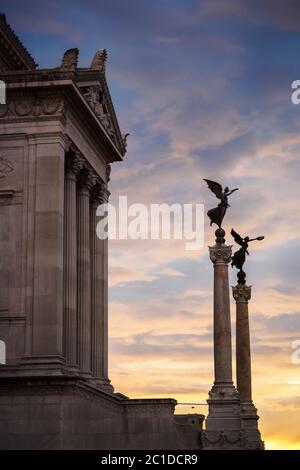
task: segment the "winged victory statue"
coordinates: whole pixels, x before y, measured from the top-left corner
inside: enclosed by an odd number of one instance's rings
[[[249,236],[242,238],[236,231],[232,229],[231,231],[231,235],[232,235],[236,243],[242,247],[236,252],[234,254],[232,258],[232,264],[231,262],[232,267],[234,266],[241,271],[246,260],[246,255],[249,255],[248,247],[250,242],[258,240],[260,241],[264,239],[264,236],[260,236],[255,238],[250,239]]]
[[[223,191],[222,185],[216,182],[207,179],[203,179],[205,180],[209,188],[216,196],[220,201],[217,207],[209,210],[207,214],[210,219],[210,226],[214,223],[220,228],[228,207],[230,207],[228,201],[228,197],[240,188],[236,188],[231,190],[226,186]]]

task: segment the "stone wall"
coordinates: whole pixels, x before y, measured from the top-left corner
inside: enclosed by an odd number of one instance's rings
[[[200,415],[181,416],[177,417],[173,415],[175,400],[169,399],[129,400],[106,394],[81,382],[61,379],[51,383],[40,380],[27,382],[7,382],[5,386],[0,386],[0,449],[167,449],[201,449],[201,432],[204,416]]]

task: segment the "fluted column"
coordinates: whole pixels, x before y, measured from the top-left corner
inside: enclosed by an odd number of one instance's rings
[[[110,194],[105,184],[97,183],[94,189],[93,196],[91,202],[91,211],[90,215],[91,225],[91,283],[92,321],[92,371],[97,385],[101,388],[107,391],[114,391],[108,378],[108,240],[98,240],[96,233],[96,211],[99,204],[107,202]]]
[[[79,175],[77,198],[77,217],[78,221],[77,225],[78,229],[77,252],[78,260],[77,304],[78,306],[78,358],[80,367],[84,372],[91,373],[91,280],[90,261],[91,257],[90,252],[90,191],[93,187],[94,179],[90,172],[84,168]]]
[[[82,162],[78,156],[73,156],[67,155],[65,169],[65,184],[64,207],[64,354],[66,362],[74,365],[77,364],[77,225],[76,202],[76,177],[82,166]]]

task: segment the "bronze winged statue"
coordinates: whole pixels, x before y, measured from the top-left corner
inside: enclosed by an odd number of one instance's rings
[[[206,213],[210,219],[210,226],[214,223],[220,228],[228,207],[230,207],[228,201],[228,197],[240,188],[236,188],[231,191],[228,187],[222,188],[221,184],[207,179],[204,179],[208,185],[209,188],[216,196],[221,201],[216,208],[211,209]]]
[[[231,262],[232,267],[234,266],[241,271],[246,260],[246,255],[249,255],[248,249],[249,243],[253,241],[258,240],[260,241],[264,239],[264,236],[261,236],[254,238],[251,239],[247,236],[243,238],[234,230],[232,228],[231,232],[231,236],[232,235],[236,243],[240,245],[242,247],[236,252],[235,252],[232,258],[232,264]]]

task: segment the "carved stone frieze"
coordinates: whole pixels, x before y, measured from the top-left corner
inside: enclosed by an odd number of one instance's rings
[[[0,118],[7,117],[21,117],[19,118],[28,117],[39,117],[56,115],[59,116],[63,116],[65,113],[65,109],[64,100],[57,98],[49,98],[35,99],[19,99],[11,100],[5,105],[0,105]]]

